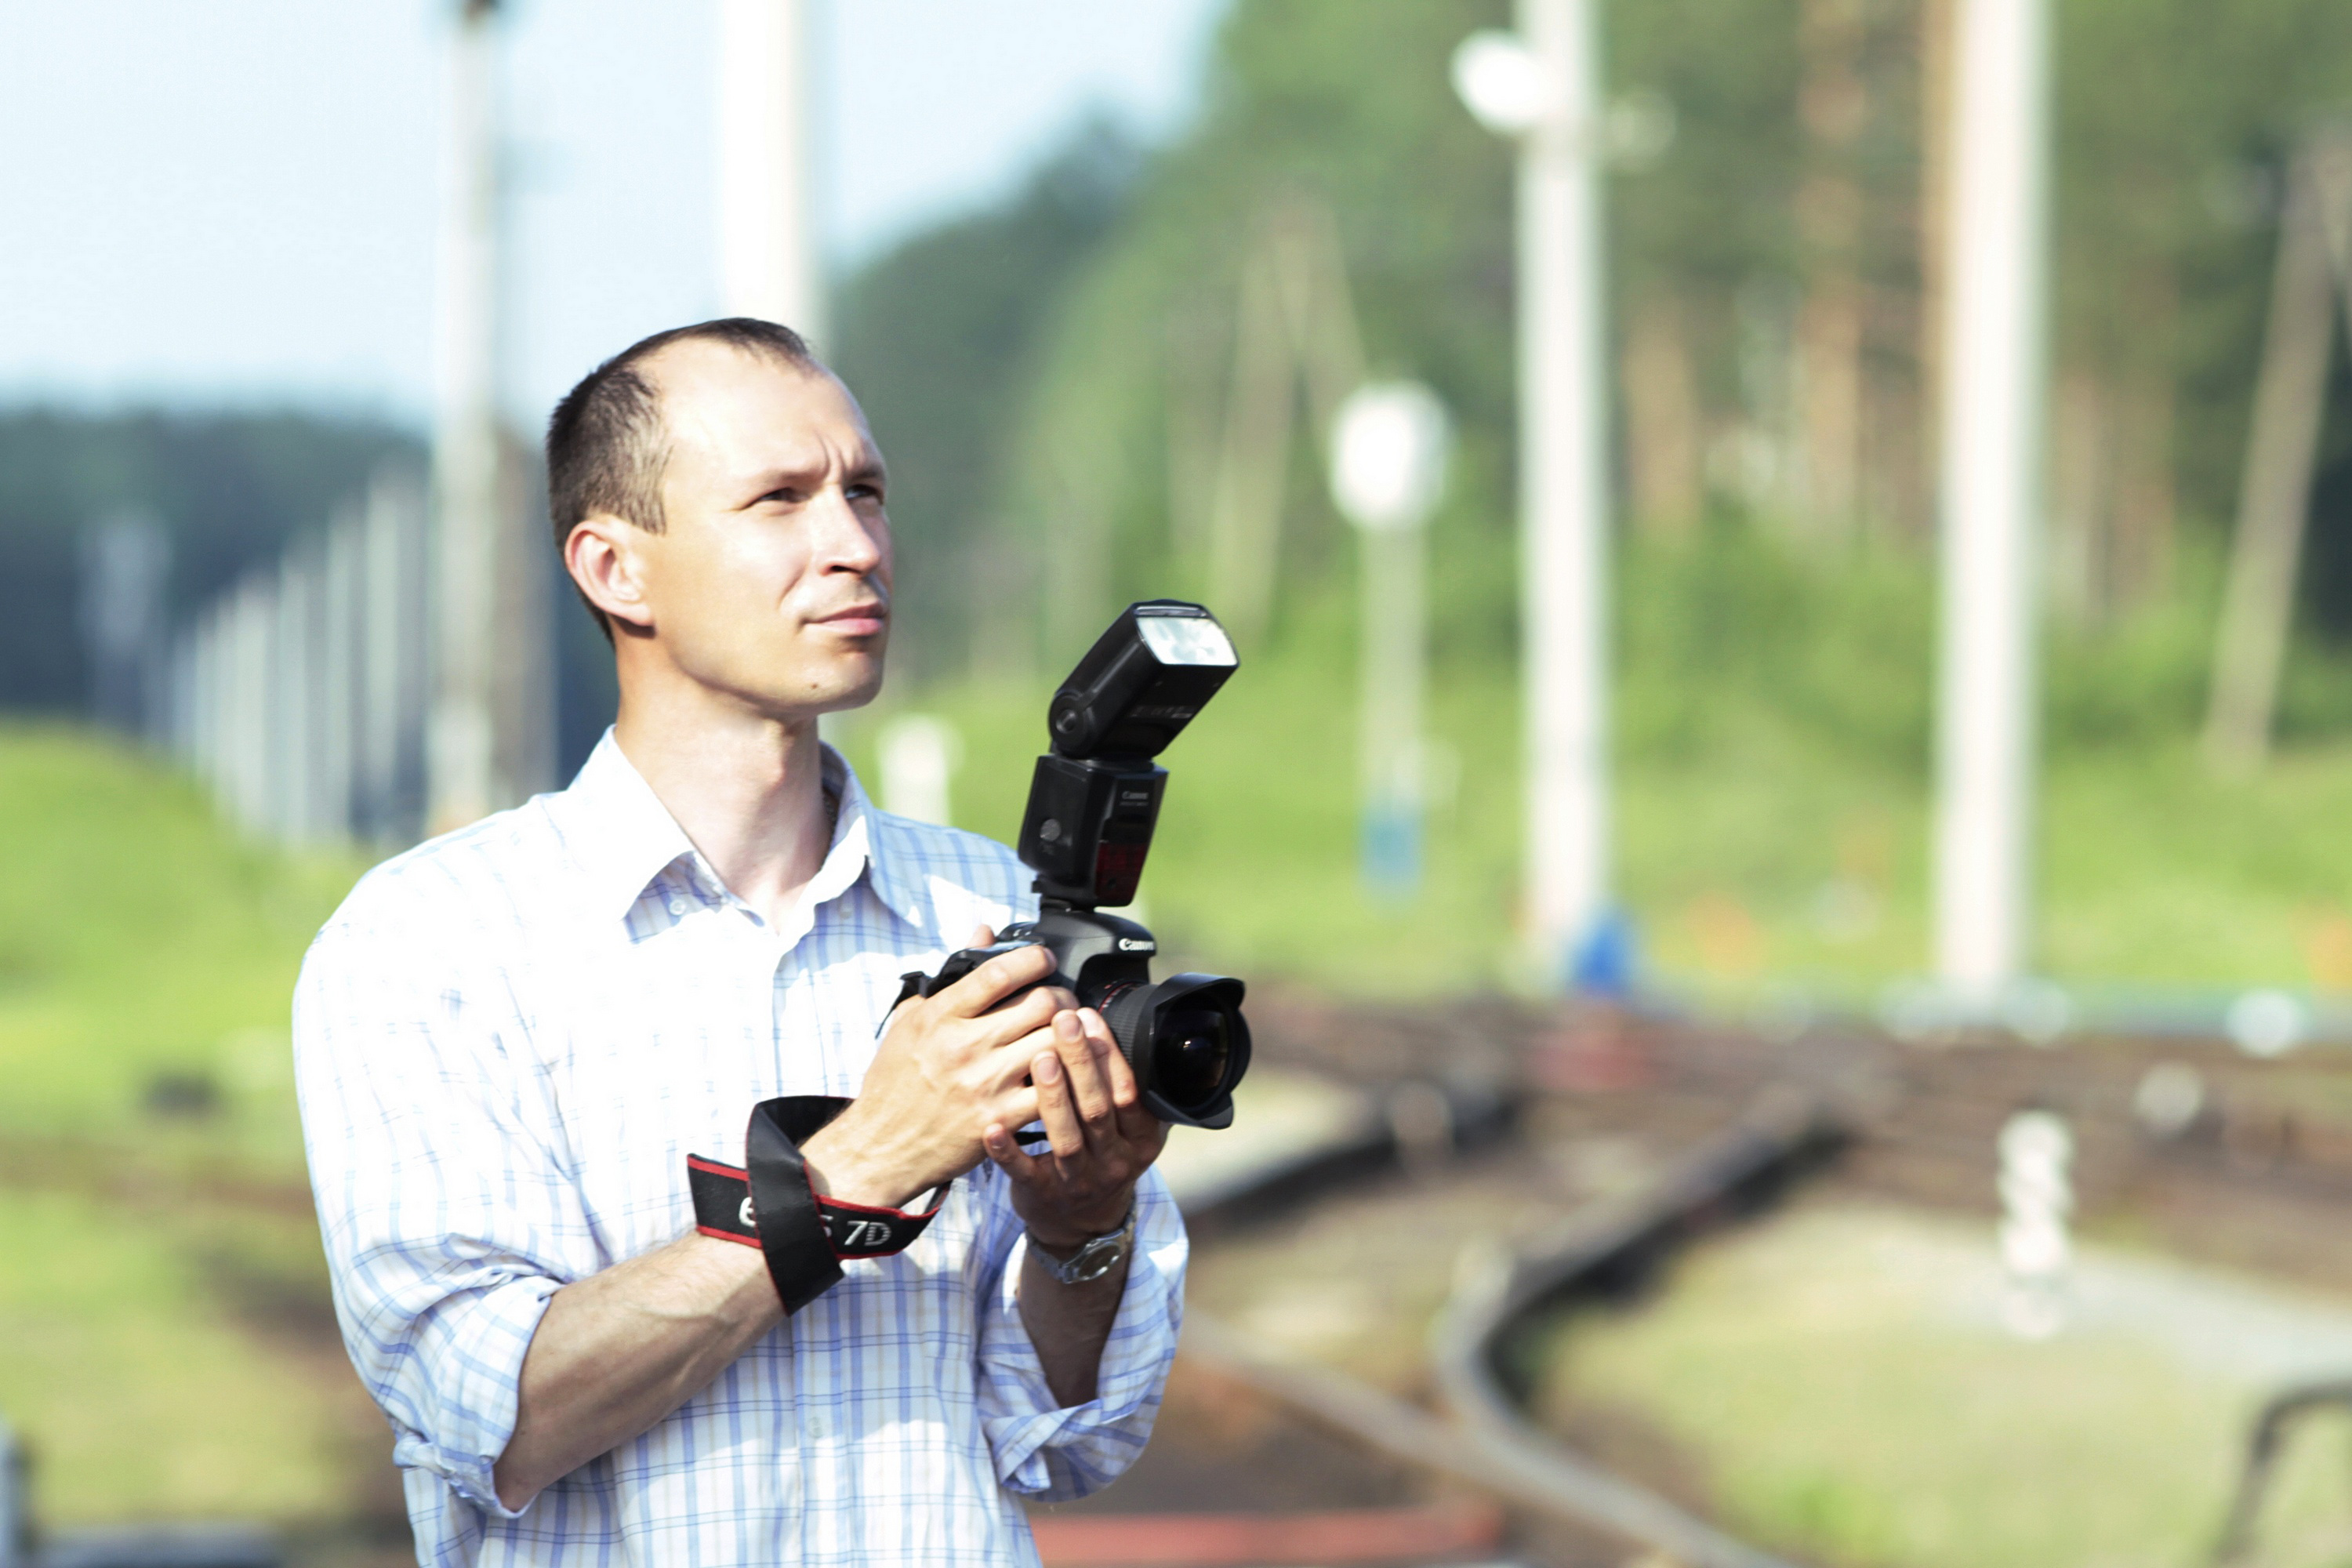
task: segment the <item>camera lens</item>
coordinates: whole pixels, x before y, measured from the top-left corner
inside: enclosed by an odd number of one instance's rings
[[[1187,1109],[1204,1106],[1228,1086],[1226,1075],[1233,1058],[1230,1029],[1224,1013],[1202,1008],[1182,1008],[1162,1017],[1153,1050],[1153,1077],[1161,1093],[1174,1104]]]
[[[1154,984],[1129,980],[1110,984],[1091,994],[1082,987],[1081,998],[1100,1008],[1121,1051],[1131,1063],[1149,1108],[1164,1121],[1213,1129],[1229,1126],[1233,1118],[1232,1091],[1247,1071],[1251,1058],[1251,1035],[1242,1010],[1244,985],[1238,979],[1185,973]]]

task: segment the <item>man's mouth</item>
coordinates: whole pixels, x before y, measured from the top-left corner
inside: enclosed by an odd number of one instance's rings
[[[846,637],[867,637],[878,635],[886,629],[888,614],[887,605],[880,601],[873,601],[849,606],[817,618],[814,623]]]

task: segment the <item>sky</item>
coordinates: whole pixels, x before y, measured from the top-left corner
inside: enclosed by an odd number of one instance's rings
[[[434,249],[441,172],[444,45],[455,0],[75,0],[73,5],[11,5],[0,26],[0,402],[207,406],[315,403],[422,424],[431,405]],[[646,332],[714,313],[719,304],[712,200],[715,0],[509,0],[504,65],[511,177],[507,404],[530,424],[595,361]],[[1176,134],[1195,109],[1202,62],[1226,0],[815,0],[820,231],[836,271],[930,222],[1002,194],[1092,109],[1108,108],[1149,136]]]

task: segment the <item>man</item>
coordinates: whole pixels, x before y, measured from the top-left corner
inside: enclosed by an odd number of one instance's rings
[[[789,330],[730,319],[651,337],[594,371],[558,405],[547,437],[553,521],[572,580],[613,641],[621,697],[615,722],[570,787],[412,850],[368,875],[312,945],[295,998],[296,1054],[309,1153],[346,1345],[391,1423],[423,1563],[1034,1563],[1016,1495],[1073,1499],[1118,1475],[1147,1440],[1180,1321],[1185,1238],[1153,1163],[1164,1139],[1098,1015],[1041,982],[1053,965],[1034,946],[994,959],[952,987],[888,1013],[901,976],[1034,911],[1026,870],[1001,845],[878,813],[817,732],[817,715],[867,703],[881,685],[893,572],[883,465],[856,402]],[[799,1146],[812,1193],[841,1204],[898,1210],[951,1183],[930,1226],[898,1255],[843,1262],[840,1280],[787,1317],[760,1248],[697,1229],[688,1156],[741,1165],[751,1106],[787,1094],[856,1098]],[[1013,1132],[1035,1122],[1050,1141],[1031,1153]]]

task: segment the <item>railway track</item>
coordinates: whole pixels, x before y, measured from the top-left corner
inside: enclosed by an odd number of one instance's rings
[[[2048,1047],[1988,1034],[1902,1044],[1872,1030],[1821,1029],[1778,1040],[1702,1024],[1513,1010],[1264,1009],[1270,1059],[1331,1077],[1391,1104],[1407,1085],[1507,1106],[1509,1139],[1455,1150],[1449,1163],[1394,1141],[1408,1165],[1322,1194],[1310,1207],[1204,1233],[1198,1268],[1205,1305],[1248,1326],[1249,1310],[1220,1273],[1238,1256],[1279,1257],[1352,1210],[1359,1235],[1413,1231],[1420,1210],[1480,1205],[1496,1220],[1484,1286],[1454,1278],[1438,1310],[1414,1305],[1412,1271],[1360,1257],[1412,1329],[1379,1349],[1326,1343],[1317,1376],[1297,1345],[1219,1331],[1213,1359],[1297,1417],[1339,1430],[1381,1466],[1422,1471],[1418,1496],[1467,1486],[1502,1505],[1506,1545],[1528,1563],[1619,1564],[1638,1557],[1754,1567],[1772,1560],[1706,1524],[1702,1500],[1624,1485],[1514,1416],[1513,1334],[1570,1295],[1626,1290],[1683,1244],[1766,1198],[1797,1173],[1848,1194],[1987,1216],[1996,1210],[1996,1136],[2008,1117],[2026,1107],[2056,1111],[2074,1131],[2082,1226],[2132,1233],[2189,1258],[2337,1288],[2352,1288],[2352,1244],[2333,1239],[2352,1188],[2352,1056],[2325,1052],[2258,1062],[2217,1043],[2091,1037]],[[1435,1363],[1405,1364],[1399,1343],[1423,1344],[1435,1326]]]

